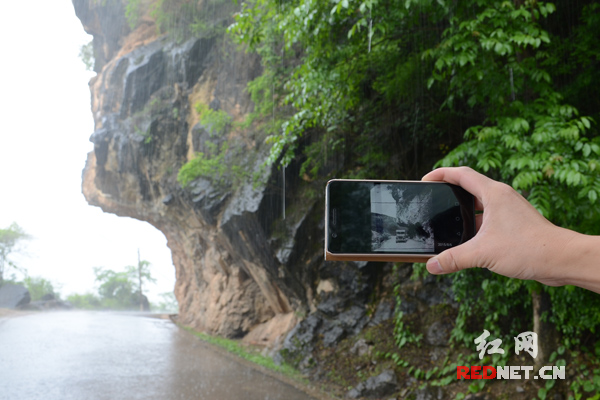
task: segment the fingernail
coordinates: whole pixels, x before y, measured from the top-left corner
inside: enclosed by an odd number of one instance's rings
[[[439,262],[436,258],[429,259],[426,266],[430,273],[435,274],[440,274],[444,273]]]

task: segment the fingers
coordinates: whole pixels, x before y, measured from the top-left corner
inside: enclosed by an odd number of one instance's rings
[[[424,181],[443,181],[461,186],[476,197],[478,201],[476,208],[481,210],[482,200],[486,191],[490,184],[496,182],[468,167],[457,167],[455,168],[440,168],[430,172],[421,179]]]
[[[476,267],[476,263],[472,246],[472,240],[464,244],[451,249],[446,250],[438,255],[428,260],[426,266],[429,272],[436,275],[452,273],[464,269]]]
[[[476,210],[483,210],[486,195],[496,182],[468,167],[458,167],[456,168],[439,168],[425,175],[422,179],[424,181],[442,181],[461,186],[466,190],[475,196],[475,206]],[[427,270],[433,274],[446,274],[477,266],[476,255],[477,247],[474,238],[468,242],[454,248],[449,249],[430,259],[427,263]],[[478,232],[481,227],[483,219],[483,215],[479,213],[476,217],[476,229]]]

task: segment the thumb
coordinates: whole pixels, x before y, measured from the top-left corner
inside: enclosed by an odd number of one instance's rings
[[[470,241],[454,248],[446,250],[434,257],[428,260],[426,266],[428,271],[432,274],[436,275],[452,273],[461,270],[474,267],[476,266],[475,259],[471,250]]]

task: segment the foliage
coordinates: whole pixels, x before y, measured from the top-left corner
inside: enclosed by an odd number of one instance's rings
[[[134,30],[138,25],[141,14],[143,12],[142,8],[141,0],[127,0],[125,7],[125,16],[128,22],[130,29]]]
[[[250,347],[244,346],[237,341],[220,337],[212,336],[202,332],[195,331],[188,327],[183,327],[204,341],[221,348],[244,359],[269,369],[283,374],[299,381],[304,381],[302,375],[296,370],[290,366],[284,363],[278,364],[274,361],[272,357],[265,356],[251,349]]]
[[[100,299],[96,294],[92,293],[86,293],[84,294],[72,294],[67,297],[67,301],[73,305],[73,307],[80,309],[91,309],[89,310],[99,309],[103,308],[102,303]]]
[[[210,137],[222,135],[231,123],[232,119],[224,110],[215,110],[203,103],[198,102],[195,107],[199,119],[209,132]]]
[[[249,173],[242,168],[238,163],[231,162],[231,158],[240,156],[241,149],[237,146],[230,150],[230,146],[228,141],[224,137],[232,125],[232,119],[225,111],[219,110],[214,110],[201,102],[196,105],[196,111],[203,126],[208,132],[210,138],[214,140],[204,142],[205,151],[196,153],[194,157],[180,168],[177,178],[178,182],[184,187],[196,179],[202,177],[210,180],[219,186],[236,185],[240,183],[245,179],[249,177]]]
[[[228,170],[228,166],[225,161],[225,157],[229,147],[227,143],[223,143],[219,149],[214,142],[205,142],[206,152],[199,152],[195,154],[195,157],[182,166],[178,173],[177,178],[178,182],[184,187],[199,177],[203,177],[211,180],[219,184],[224,184]]]
[[[267,141],[272,144],[269,162],[287,165],[297,156],[296,149],[306,146],[306,158],[301,172],[316,177],[336,154],[343,154],[353,165],[353,171],[343,171],[347,176],[360,177],[375,173],[382,178],[414,173],[418,166],[419,147],[437,135],[435,124],[425,125],[422,115],[433,107],[426,97],[420,53],[432,38],[428,30],[419,26],[420,18],[404,6],[404,1],[340,1],[326,2],[310,0],[283,2],[272,0],[257,0],[244,3],[229,31],[239,40],[262,55],[264,74],[249,86],[255,100],[260,100],[257,109],[276,126]]]
[[[44,278],[40,277],[33,277],[27,276],[23,282],[30,293],[31,301],[41,300],[42,297],[49,294],[54,295],[55,298],[59,298],[60,296],[55,289],[53,284],[48,280]]]
[[[93,46],[93,41],[90,41],[88,44],[82,45],[80,49],[79,56],[82,61],[86,66],[86,70],[90,71],[94,71],[94,64],[95,62]]]
[[[180,41],[191,36],[213,36],[224,33],[224,29],[219,22],[231,11],[232,3],[227,0],[212,0],[205,3],[188,0],[127,0],[125,6],[125,13],[130,29],[134,30],[139,24],[142,17],[146,15],[150,17],[155,21],[158,33],[163,34],[167,33],[176,39]]]
[[[541,21],[557,10],[553,3],[527,2],[519,5],[509,2],[493,2],[479,5],[470,18],[451,18],[440,45],[423,53],[436,64],[428,84],[443,84],[448,92],[443,107],[484,111],[485,117],[481,124],[472,126],[465,132],[465,141],[447,155],[438,165],[469,165],[509,183],[523,194],[545,216],[558,225],[592,234],[599,234],[597,197],[600,192],[600,172],[599,165],[600,141],[591,118],[580,116],[576,108],[564,102],[564,97],[555,87],[551,76],[557,61],[553,60],[552,35],[541,26]],[[595,330],[600,324],[597,317],[600,306],[598,296],[574,287],[550,288],[534,283],[499,277],[486,276],[485,271],[469,271],[453,276],[455,292],[461,303],[454,336],[470,341],[474,338],[464,331],[468,318],[478,315],[483,316],[486,329],[498,328],[501,322],[508,324],[509,332],[524,328],[514,316],[515,310],[525,312],[530,306],[530,293],[536,289],[550,292],[553,307],[549,317],[569,344],[576,344],[583,333]],[[472,288],[481,288],[475,296]]]
[[[466,141],[448,154],[438,165],[470,165],[485,172],[491,172],[527,196],[529,201],[545,216],[560,225],[593,233],[600,233],[596,223],[585,223],[598,214],[596,202],[600,189],[600,138],[589,132],[593,121],[588,117],[580,117],[576,108],[564,103],[562,95],[554,89],[550,68],[546,64],[550,57],[547,46],[550,42],[550,34],[541,27],[539,20],[557,10],[553,4],[540,2],[526,3],[519,7],[510,2],[497,2],[482,7],[472,19],[452,20],[439,46],[425,52],[424,56],[435,60],[435,69],[429,83],[440,82],[445,83],[449,94],[444,105],[452,108],[457,100],[464,100],[470,109],[479,106],[485,109],[486,117],[482,124],[470,127],[465,134]],[[479,81],[486,80],[486,84],[471,84],[474,76]]]
[[[139,249],[138,251],[138,262],[137,266],[129,266],[125,267],[126,271],[130,278],[133,282],[137,283],[137,290],[138,302],[140,311],[144,311],[143,291],[143,287],[144,283],[154,283],[157,281],[151,276],[150,267],[151,263],[148,261],[139,259]]]
[[[436,165],[469,165],[516,188],[544,215],[558,225],[589,234],[600,234],[598,198],[600,194],[600,142],[596,122],[600,114],[599,100],[593,89],[600,78],[600,6],[590,1],[562,2],[471,0],[456,2],[424,0],[294,0],[290,1],[256,0],[244,2],[229,31],[238,41],[262,56],[264,73],[247,87],[256,103],[256,119],[261,119],[270,133],[268,141],[272,146],[269,162],[287,164],[295,160],[303,162],[302,172],[316,177],[326,171],[339,177],[417,178],[425,157],[442,159]],[[534,283],[504,278],[479,269],[453,274],[453,289],[459,305],[457,322],[452,335],[455,344],[470,344],[482,327],[506,337],[531,328],[532,293],[542,290],[549,294],[553,308],[542,317],[555,324],[566,347],[581,344],[582,338],[600,328],[600,301],[597,295],[575,287],[551,288]],[[398,313],[395,335],[400,348],[414,339]],[[332,169],[324,168],[335,154],[343,154],[343,162]]]
[[[25,240],[29,239],[30,237],[19,225],[13,222],[11,225],[3,229],[0,228],[0,286],[4,279],[4,274],[8,267],[19,269],[19,268],[9,257],[14,253],[20,251],[19,245]]]
[[[403,317],[403,313],[401,310],[401,296],[400,292],[401,286],[398,284],[394,286],[394,296],[396,300],[396,303],[394,315],[394,340],[397,347],[399,349],[409,343],[418,343],[422,340],[422,335],[417,335],[410,331],[405,325]],[[396,363],[400,365],[407,366],[398,358],[393,354],[389,356],[393,358]],[[398,268],[398,264],[394,264],[394,275],[396,275]]]
[[[74,307],[86,309],[102,309],[129,310],[140,309],[140,297],[143,282],[154,282],[149,269],[150,263],[147,261],[140,261],[138,266],[127,266],[124,271],[119,272],[95,266],[94,271],[98,285],[98,293],[74,294],[68,296],[67,300],[72,303]]]
[[[134,309],[138,307],[139,303],[138,293],[134,291],[134,282],[133,278],[129,272],[116,272],[112,270],[107,270],[97,267],[93,269],[96,276],[96,281],[99,283],[98,292],[101,302],[103,308],[116,309]]]

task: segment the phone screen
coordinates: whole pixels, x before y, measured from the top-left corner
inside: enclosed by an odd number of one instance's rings
[[[359,254],[407,254],[426,255],[437,254],[446,249],[460,244],[472,238],[475,232],[474,199],[472,195],[460,187],[452,184],[436,182],[388,181],[332,180],[327,187],[327,213],[326,220],[327,250],[332,253]]]

